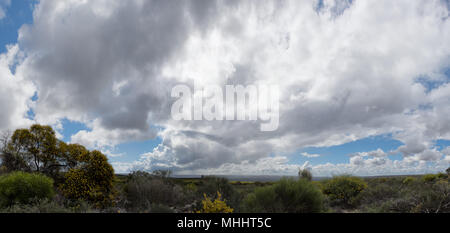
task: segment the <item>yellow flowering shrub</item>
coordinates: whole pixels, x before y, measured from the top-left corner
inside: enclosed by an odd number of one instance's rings
[[[113,198],[113,187],[114,171],[111,165],[109,164],[105,155],[98,151],[94,151],[89,153],[83,154],[80,158],[82,164],[78,167],[70,169],[66,174],[64,183],[60,187],[61,190],[65,197],[75,200],[86,200],[95,204],[100,207],[110,204]]]
[[[217,198],[213,201],[208,197],[204,193],[204,200],[202,200],[202,209],[196,212],[199,213],[232,213],[233,209],[228,206],[227,205],[225,200],[222,200],[220,192],[217,192]]]
[[[89,179],[84,171],[79,169],[71,169],[65,176],[66,179],[64,183],[60,187],[66,197],[70,199],[83,199],[86,197],[88,197],[93,188],[91,183]]]

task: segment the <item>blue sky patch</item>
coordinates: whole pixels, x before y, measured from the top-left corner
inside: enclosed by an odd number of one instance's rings
[[[326,147],[312,147],[301,150],[294,154],[290,156],[290,162],[293,164],[302,164],[308,160],[312,165],[327,163],[339,164],[337,163],[348,163],[349,161],[350,155],[360,152],[367,152],[376,150],[381,149],[387,153],[398,148],[400,146],[404,144],[398,140],[392,139],[391,134],[383,135],[369,137],[351,142],[336,146]],[[320,154],[320,157],[312,158],[305,157],[301,155],[302,152],[306,152],[310,154]],[[401,159],[401,155],[390,155],[389,158],[393,160],[397,160]]]
[[[18,31],[22,25],[27,24],[33,24],[33,19],[32,14],[36,1],[26,0],[11,0],[11,5],[5,8],[5,12],[6,14],[5,18],[0,20],[0,53],[4,53],[6,50],[6,45],[13,44],[17,43]]]

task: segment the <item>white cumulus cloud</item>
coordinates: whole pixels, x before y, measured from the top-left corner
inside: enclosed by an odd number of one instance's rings
[[[140,167],[147,169],[168,168],[180,172],[259,173],[290,173],[298,169],[284,155],[302,148],[338,145],[371,136],[389,133],[405,144],[396,150],[406,158],[400,162],[389,160],[385,152],[378,150],[352,157],[348,164],[325,164],[313,166],[313,171],[319,174],[330,174],[334,172],[387,173],[426,171],[432,161],[438,170],[446,160],[433,146],[434,140],[450,140],[450,87],[444,74],[450,65],[450,25],[448,4],[439,0],[369,0],[365,1],[325,0],[320,4],[316,1],[142,1],[138,0],[114,1],[41,0],[35,7],[32,24],[20,28],[17,48],[27,56],[18,63],[16,75],[9,72],[8,55],[2,55],[1,73],[8,86],[0,86],[0,100],[8,109],[0,114],[5,129],[26,123],[27,107],[33,107],[36,122],[56,125],[64,118],[84,123],[90,128],[72,136],[72,140],[105,151],[127,141],[152,139],[159,135],[163,141],[157,148],[142,155],[142,160],[120,165],[122,169]],[[262,83],[277,83],[282,91],[280,98],[280,128],[273,132],[260,132],[258,122],[242,121],[174,121],[170,115],[170,107],[174,100],[170,95],[171,88],[180,83],[192,84],[243,85]],[[441,82],[440,86],[429,91],[422,82]],[[29,103],[36,89],[38,97],[37,101]],[[163,129],[158,134],[151,128],[155,126]]]

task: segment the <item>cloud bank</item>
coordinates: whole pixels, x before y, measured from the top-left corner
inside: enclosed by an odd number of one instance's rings
[[[448,153],[434,148],[435,140],[450,140],[450,85],[448,81],[450,61],[450,27],[448,2],[439,0],[359,1],[337,0],[309,1],[142,1],[138,0],[116,1],[41,0],[34,8],[34,24],[23,26],[19,32],[18,44],[0,56],[0,102],[6,109],[0,113],[0,128],[11,128],[28,124],[27,111],[31,107],[35,115],[34,121],[44,124],[60,125],[63,118],[86,124],[90,130],[83,130],[72,136],[71,141],[105,150],[125,142],[162,138],[162,143],[152,151],[143,154],[139,161],[114,164],[118,172],[133,169],[171,169],[178,173],[253,174],[295,174],[298,165],[290,164],[286,155],[306,147],[323,147],[337,145],[376,135],[389,134],[405,144],[393,152],[376,151],[365,152],[349,158],[349,164],[323,164],[312,166],[313,173],[320,175],[339,173],[370,174],[389,174],[423,172],[448,166]],[[172,87],[179,83],[206,85],[245,85],[263,83],[278,84],[281,90],[279,130],[272,132],[260,132],[258,122],[226,121],[174,121],[170,116],[171,104],[176,100],[170,97]],[[402,161],[390,160],[388,153],[401,153]],[[9,68],[15,61],[17,65],[15,74]],[[30,101],[36,91],[38,99]]]

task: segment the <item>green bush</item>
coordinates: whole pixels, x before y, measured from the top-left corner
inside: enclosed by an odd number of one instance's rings
[[[411,184],[414,180],[410,181],[409,177],[402,180],[398,180],[400,181],[396,183],[392,182],[385,183],[387,182],[370,182],[367,188],[362,191],[354,200],[352,204],[359,203],[363,212],[383,212],[381,210],[384,204],[389,201],[400,197],[400,187]]]
[[[245,212],[276,213],[309,213],[320,212],[324,209],[323,200],[323,196],[319,189],[312,183],[304,179],[296,180],[285,178],[271,186],[262,187],[255,189],[255,191],[246,197],[243,204]]]
[[[450,212],[450,186],[448,180],[439,178],[440,175],[427,175],[428,179],[410,177],[402,178],[390,177],[387,183],[383,183],[376,179],[368,179],[368,188],[359,194],[358,198],[361,202],[360,211],[365,212],[398,213],[433,213]]]
[[[52,179],[41,174],[33,173],[18,172],[14,172],[6,175],[0,176],[0,206],[5,207],[10,206],[14,204],[28,204],[38,199],[50,199],[54,196],[53,183]]]
[[[403,179],[402,183],[406,185],[410,184],[416,181],[417,180],[413,177],[405,177],[407,178]]]
[[[309,181],[313,180],[312,179],[312,173],[307,169],[303,169],[299,170],[298,174],[300,179],[305,179]]]
[[[380,212],[389,212],[412,213],[445,213],[450,212],[450,183],[446,180],[440,180],[434,183],[418,180],[402,189],[398,197],[390,200],[383,204],[383,208]]]
[[[423,176],[422,179],[426,182],[433,182],[438,179],[438,175],[434,174],[427,174]]]
[[[196,185],[194,184],[196,183],[187,183],[189,184],[185,185],[185,189],[187,192],[191,192],[194,193],[198,191],[198,189]]]
[[[323,193],[327,195],[330,200],[332,205],[340,205],[345,208],[351,207],[356,205],[357,198],[360,193],[367,187],[367,183],[363,180],[359,178],[355,177],[347,176],[338,176],[326,181],[325,185],[323,187]]]
[[[440,179],[446,179],[448,177],[447,174],[441,172],[437,174],[437,178]]]
[[[220,192],[223,198],[227,200],[227,204],[229,204],[232,208],[237,209],[237,208],[242,200],[242,198],[236,190],[230,183],[228,179],[221,177],[207,176],[202,178],[200,183],[197,188],[197,195],[203,199],[204,194],[216,200],[217,196],[217,192]]]
[[[171,182],[158,176],[151,175],[144,172],[135,172],[128,176],[124,187],[125,199],[125,207],[133,212],[144,212],[154,209],[161,209],[161,206],[173,206],[179,204],[183,196],[183,189],[177,185],[172,184]]]

